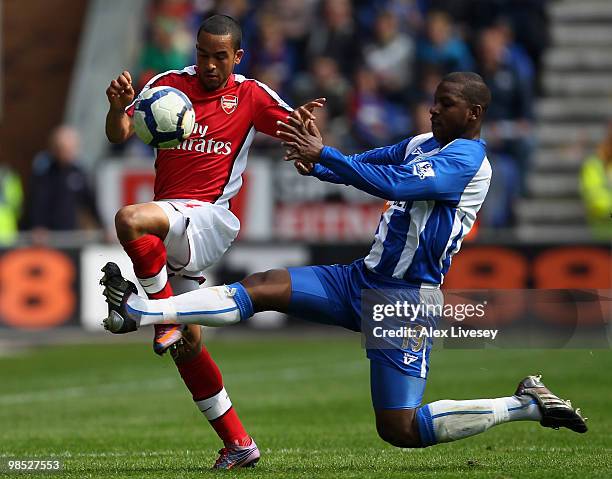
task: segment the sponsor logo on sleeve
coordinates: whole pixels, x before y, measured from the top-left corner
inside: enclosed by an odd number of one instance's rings
[[[435,177],[435,173],[433,169],[432,163],[429,161],[422,161],[413,165],[413,174],[418,175],[421,180],[425,179],[427,177]]]

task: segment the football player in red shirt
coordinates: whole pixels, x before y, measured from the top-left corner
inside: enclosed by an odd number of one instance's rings
[[[238,234],[240,223],[231,211],[231,200],[241,186],[249,148],[257,130],[276,137],[277,121],[284,121],[293,111],[275,92],[260,82],[233,73],[234,66],[240,63],[242,56],[240,27],[231,17],[216,15],[205,20],[198,31],[196,48],[198,64],[156,75],[142,90],[158,86],[171,86],[183,91],[190,99],[196,112],[196,124],[190,137],[175,148],[156,150],[154,202],[126,206],[120,209],[115,218],[117,236],[133,264],[137,278],[150,298],[159,299],[197,289],[204,270],[220,259]],[[202,343],[200,326],[160,325],[155,327],[154,350],[160,355],[169,349],[181,375],[194,400],[225,444],[214,467],[221,468],[243,467],[255,464],[259,458],[257,446],[244,429],[224,388],[220,371]],[[133,134],[132,117],[136,100],[130,73],[125,71],[111,82],[106,92],[110,105],[106,120],[106,135],[112,143],[123,143]],[[301,111],[311,115],[314,108],[323,106],[325,99],[318,99],[301,106]],[[103,282],[121,273],[105,266]]]

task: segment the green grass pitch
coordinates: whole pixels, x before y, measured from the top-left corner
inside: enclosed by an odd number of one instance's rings
[[[226,387],[249,432],[254,436],[263,454],[257,469],[222,473],[226,477],[272,478],[315,477],[346,478],[444,478],[448,477],[505,478],[543,477],[558,478],[612,477],[612,418],[610,412],[612,393],[612,352],[608,350],[434,350],[425,400],[493,397],[512,394],[518,381],[526,374],[540,372],[553,391],[572,400],[589,418],[590,431],[583,435],[547,429],[527,422],[500,425],[481,435],[458,442],[417,450],[400,450],[383,443],[376,435],[369,395],[368,363],[357,336],[314,339],[228,339],[211,341],[208,347],[224,373]],[[110,342],[106,344],[41,348],[0,359],[0,459],[5,470],[9,458],[50,457],[64,461],[64,470],[56,474],[5,475],[9,477],[132,478],[200,478],[215,474],[209,471],[220,443],[193,403],[169,358],[155,358],[148,344]]]

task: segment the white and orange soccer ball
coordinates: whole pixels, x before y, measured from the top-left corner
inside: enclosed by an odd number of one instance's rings
[[[148,89],[141,94],[135,104],[133,120],[135,133],[145,143],[155,148],[166,149],[173,148],[189,137],[193,130],[195,122],[195,114],[192,103],[184,93],[177,89],[166,86],[161,86]]]

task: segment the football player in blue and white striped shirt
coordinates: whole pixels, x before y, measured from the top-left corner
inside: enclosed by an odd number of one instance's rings
[[[440,304],[442,300],[439,288],[463,239],[470,230],[487,193],[491,177],[485,142],[480,139],[481,122],[490,100],[490,92],[479,75],[472,73],[451,73],[437,87],[431,113],[432,132],[406,139],[395,145],[349,156],[323,144],[316,128],[303,115],[304,123],[294,119],[279,125],[279,133],[288,148],[286,160],[294,160],[299,172],[325,181],[350,185],[389,201],[388,207],[381,218],[370,254],[348,265],[298,267],[253,274],[240,282],[225,286],[205,288],[163,300],[147,300],[131,293],[131,285],[119,275],[114,280],[107,278],[105,291],[112,311],[104,326],[112,332],[120,333],[132,331],[143,325],[162,323],[190,323],[219,326],[246,320],[256,312],[273,310],[361,332],[372,323],[362,321],[362,291],[399,291],[399,297],[417,304]],[[442,400],[421,406],[428,371],[431,337],[421,341],[392,342],[381,345],[365,344],[371,367],[371,390],[377,428],[382,439],[399,447],[422,447],[463,438],[482,432],[495,425],[510,421],[533,420],[552,428],[566,427],[578,432],[586,432],[586,424],[578,411],[549,391],[537,376],[529,376],[521,381],[514,395],[500,398],[456,401]],[[436,318],[424,316],[415,319],[420,326],[435,324]],[[185,342],[178,348],[190,348]]]

